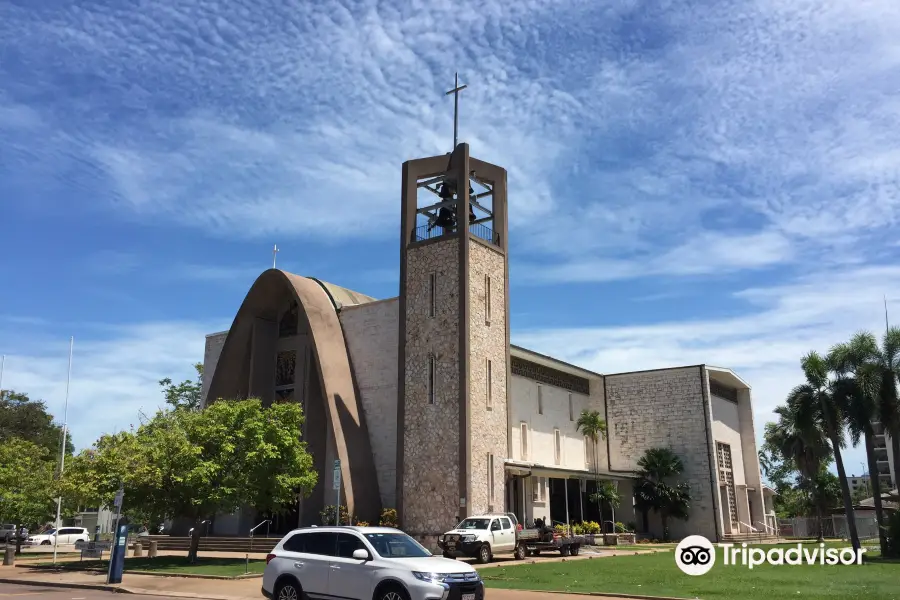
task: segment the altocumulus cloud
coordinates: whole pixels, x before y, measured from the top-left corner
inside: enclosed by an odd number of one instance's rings
[[[400,161],[449,150],[451,117],[444,93],[456,69],[470,86],[462,95],[462,137],[478,156],[509,168],[514,275],[537,288],[647,278],[733,278],[719,290],[744,308],[741,317],[604,329],[519,332],[521,342],[583,362],[603,372],[691,362],[715,362],[741,369],[769,410],[797,374],[796,359],[811,346],[824,349],[859,326],[877,327],[878,299],[896,286],[895,262],[897,245],[889,234],[900,213],[897,85],[900,81],[900,4],[892,0],[666,2],[557,0],[403,3],[163,0],[135,7],[108,0],[60,5],[19,0],[0,4],[0,196],[21,199],[22,210],[95,211],[232,238],[255,239],[276,234],[314,239],[395,237]],[[123,415],[139,401],[137,388],[198,359],[206,326],[184,327],[161,323],[169,343],[148,323],[105,339],[82,361],[97,368],[137,336],[158,353],[177,346],[178,361],[147,364],[116,377],[91,378],[94,393],[122,398]],[[38,352],[24,384],[40,385]],[[205,279],[227,279],[227,273],[210,266]]]

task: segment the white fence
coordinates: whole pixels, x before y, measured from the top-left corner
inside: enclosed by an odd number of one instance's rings
[[[779,534],[783,537],[817,537],[819,530],[818,518],[813,517],[797,517],[790,519],[779,519]],[[821,522],[823,537],[849,539],[847,524],[847,519],[845,515],[831,515],[823,518]],[[857,516],[855,520],[858,533],[860,540],[878,540],[878,531],[875,517],[861,517]]]

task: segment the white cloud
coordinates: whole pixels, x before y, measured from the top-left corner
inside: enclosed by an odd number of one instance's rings
[[[761,436],[764,422],[775,419],[771,411],[783,401],[790,389],[803,381],[799,360],[809,350],[825,352],[834,344],[847,340],[856,330],[867,329],[880,336],[884,329],[884,293],[896,309],[899,301],[888,292],[900,288],[900,266],[864,267],[829,271],[800,278],[797,282],[774,287],[747,289],[734,296],[749,303],[750,310],[738,317],[712,319],[699,317],[693,320],[634,326],[513,331],[513,342],[602,373],[611,373],[703,363],[731,368],[753,387],[757,436]],[[855,465],[862,459],[857,449],[852,455]],[[636,306],[635,319],[643,317]]]
[[[132,424],[137,425],[139,410],[151,415],[164,401],[157,382],[166,376],[178,381],[195,376],[190,365],[202,360],[205,334],[226,329],[230,323],[211,321],[207,324],[188,322],[163,322],[138,324],[122,327],[94,328],[75,338],[68,408],[68,424],[76,447],[87,447],[101,434],[126,429]],[[7,350],[2,387],[26,393],[32,398],[45,400],[50,411],[60,423],[64,419],[65,396],[69,340],[62,335],[48,335],[48,327],[26,328],[19,324],[14,334],[0,327],[0,338]],[[88,329],[82,324],[79,329]]]

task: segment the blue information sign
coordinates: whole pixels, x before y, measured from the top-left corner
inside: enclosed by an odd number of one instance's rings
[[[124,569],[124,561],[127,550],[127,545],[126,547],[128,529],[128,525],[121,525],[117,528],[110,558],[110,567],[108,579],[109,584],[121,583]]]

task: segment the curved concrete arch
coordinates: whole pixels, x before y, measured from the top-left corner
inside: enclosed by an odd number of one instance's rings
[[[350,514],[367,521],[376,523],[380,515],[381,504],[376,471],[363,409],[355,383],[348,350],[336,309],[326,291],[314,280],[275,269],[269,269],[260,275],[249,290],[229,330],[210,384],[208,398],[242,398],[250,396],[251,354],[254,320],[261,319],[277,324],[280,309],[291,296],[295,299],[306,322],[323,398],[341,466],[343,497]],[[319,476],[328,478],[330,469]]]

